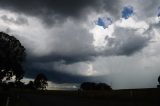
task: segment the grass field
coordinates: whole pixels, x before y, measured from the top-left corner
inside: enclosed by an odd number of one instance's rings
[[[103,91],[41,91],[21,90],[16,90],[4,91],[0,91],[0,106],[160,106],[160,89],[129,89],[127,90],[123,90]]]

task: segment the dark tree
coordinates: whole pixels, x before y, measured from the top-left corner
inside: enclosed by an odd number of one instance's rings
[[[160,75],[158,78],[159,85],[157,85],[157,88],[160,88]]]
[[[81,90],[112,90],[112,88],[108,85],[104,83],[99,83],[89,82],[85,82],[81,84],[80,87]]]
[[[160,83],[160,77],[159,75],[158,79],[159,85]]]
[[[17,88],[21,88],[21,89],[25,88],[25,84],[24,83],[20,81],[16,81],[15,84],[16,89]]]
[[[80,89],[85,90],[95,90],[96,86],[96,83],[90,82],[85,82],[81,84]]]
[[[34,82],[33,81],[29,81],[29,82],[26,86],[27,89],[33,89],[31,90],[35,89]]]
[[[36,89],[45,90],[48,85],[47,81],[47,77],[43,74],[42,73],[38,74],[34,81],[34,84]]]
[[[96,89],[99,90],[112,90],[112,88],[108,85],[105,83],[99,83],[96,85]]]
[[[22,63],[24,60],[26,55],[25,53],[25,49],[21,44],[19,40],[18,40],[13,36],[11,36],[5,33],[1,32],[0,33],[0,82],[2,82],[2,80],[9,80],[13,77],[11,76],[16,76],[16,81],[20,81],[23,77],[24,76],[24,72],[22,68]]]

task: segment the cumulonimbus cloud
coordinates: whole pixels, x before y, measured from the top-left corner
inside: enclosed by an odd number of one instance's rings
[[[102,65],[96,67],[95,70],[89,70],[89,74],[92,76],[87,76],[88,68],[93,68],[92,63],[94,58],[96,61],[98,57],[104,56],[105,59],[113,56],[118,57],[120,61],[121,56],[128,56],[132,57],[136,53],[146,48],[150,43],[153,37],[152,35],[153,29],[148,21],[145,15],[146,13],[148,18],[153,17],[154,12],[156,16],[157,2],[154,0],[156,4],[154,8],[150,0],[147,1],[145,6],[141,6],[140,7],[138,3],[131,1],[126,2],[133,7],[135,14],[131,15],[125,20],[121,19],[123,8],[126,6],[123,0],[83,0],[79,1],[73,0],[30,0],[26,1],[18,0],[0,0],[0,6],[1,10],[4,10],[3,14],[0,19],[1,24],[0,29],[2,29],[8,33],[17,37],[23,44],[26,47],[28,55],[26,65],[25,63],[26,73],[26,77],[34,77],[37,73],[41,72],[45,72],[49,77],[55,81],[63,82],[67,81],[72,82],[80,82],[88,80],[92,77],[93,73],[97,73],[97,71],[101,72]],[[94,27],[100,27],[94,24],[94,18],[91,29],[88,24],[94,17],[88,18],[92,13],[93,11],[96,15],[99,14],[107,13],[107,17],[111,17],[113,20],[109,24],[108,28],[105,29],[103,28],[96,29],[96,31],[100,29],[106,31],[104,38],[102,37],[101,33],[98,33],[98,36],[94,37],[90,30]],[[99,46],[97,47],[93,44],[97,37],[102,38],[105,43],[103,47]],[[116,26],[117,21],[123,23],[127,23],[125,27],[123,26]],[[107,68],[106,63],[107,59],[102,63],[105,67],[103,67],[103,72],[105,72]],[[111,26],[113,28],[113,32],[109,36],[107,32]],[[158,23],[152,27],[158,29],[159,27]],[[131,19],[135,20],[132,22],[126,21]],[[98,60],[96,64],[100,61],[101,64],[101,60]],[[49,24],[49,27],[44,26]],[[147,27],[143,29],[146,24]],[[99,75],[97,74],[93,79]],[[143,20],[143,23],[139,22]],[[110,62],[113,59],[109,59]],[[115,64],[113,62],[111,66]],[[11,13],[14,14],[12,17]],[[148,8],[149,6],[153,7]]]

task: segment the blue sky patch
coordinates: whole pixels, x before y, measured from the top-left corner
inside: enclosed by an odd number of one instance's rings
[[[112,24],[112,20],[113,19],[104,17],[100,17],[96,20],[95,24],[96,22],[96,25],[101,26],[105,29],[109,27],[108,26]]]
[[[125,6],[122,11],[122,18],[127,19],[134,13],[133,7],[131,6]]]

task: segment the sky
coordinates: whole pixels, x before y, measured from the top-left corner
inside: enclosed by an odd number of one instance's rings
[[[101,82],[109,84],[114,89],[144,88],[151,88],[156,87],[158,83],[157,79],[160,74],[160,34],[160,0],[77,0],[79,1],[73,0],[0,0],[0,30],[16,37],[26,49],[27,55],[25,63],[24,61],[25,78],[26,80],[35,78],[38,73],[44,73],[50,81],[50,88],[57,89],[63,86],[63,88],[75,88],[79,84],[86,81],[93,82]]]

